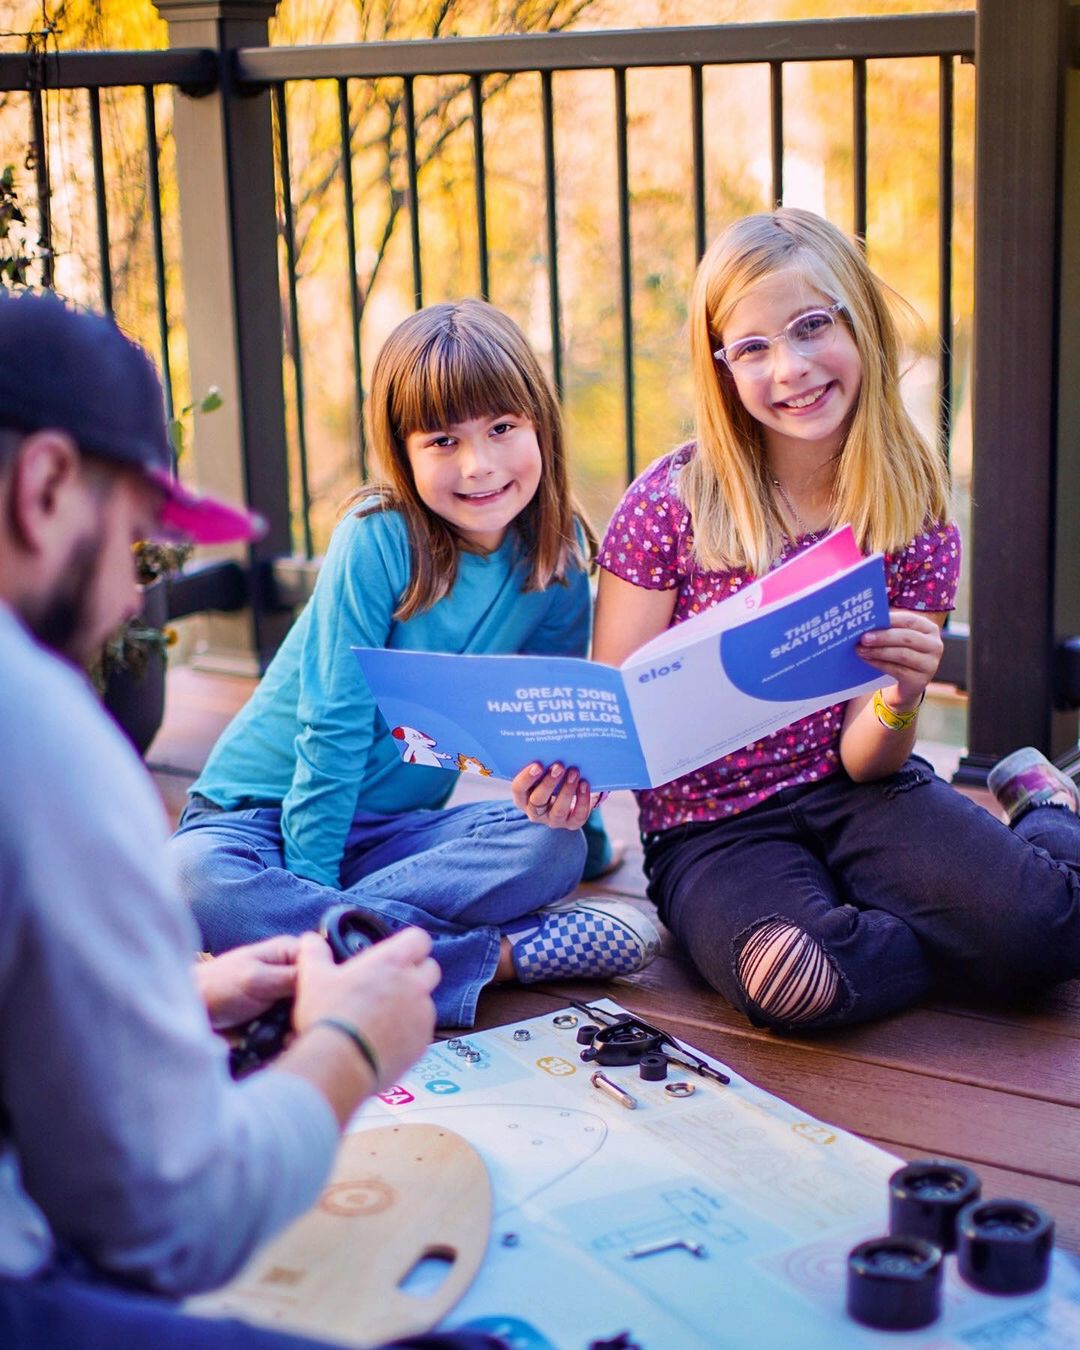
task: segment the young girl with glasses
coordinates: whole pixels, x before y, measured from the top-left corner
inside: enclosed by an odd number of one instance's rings
[[[1080,823],[1075,785],[1033,750],[1021,751],[998,766],[991,780],[1013,829],[942,782],[913,750],[920,704],[942,656],[941,626],[955,599],[960,555],[943,458],[917,431],[900,398],[900,339],[883,289],[859,246],[814,213],[783,209],[742,219],[725,230],[700,262],[689,315],[696,440],[654,462],[628,490],[602,542],[593,658],[616,666],[649,639],[737,591],[839,525],[850,522],[865,552],[885,551],[891,627],[862,637],[859,656],[896,682],[811,716],[662,787],[638,793],[650,898],[706,979],[756,1024],[797,1031],[857,1022],[892,1012],[930,993],[1011,995],[1080,974]],[[588,805],[588,783],[534,763],[514,780],[514,796],[533,818],[574,828]]]
[[[396,327],[374,364],[369,404],[376,479],[351,497],[331,540],[312,599],[298,618],[254,694],[222,734],[197,782],[171,846],[182,886],[213,954],[273,934],[314,929],[330,906],[345,902],[370,910],[392,928],[415,924],[431,932],[443,979],[434,997],[441,1025],[471,1026],[479,989],[492,980],[614,975],[642,968],[656,951],[656,927],[633,907],[616,901],[562,900],[581,877],[588,847],[580,832],[559,837],[535,826],[509,801],[444,807],[457,778],[439,766],[423,728],[389,729],[381,719],[350,647],[356,645],[458,653],[586,653],[590,623],[589,562],[594,540],[570,493],[560,417],[552,388],[521,331],[507,316],[480,300],[431,306]],[[594,821],[594,867],[603,866],[606,835]]]

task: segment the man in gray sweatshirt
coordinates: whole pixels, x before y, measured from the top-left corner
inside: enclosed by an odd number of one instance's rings
[[[167,821],[143,766],[100,708],[80,667],[115,627],[138,608],[131,544],[168,530],[211,543],[250,536],[257,524],[245,513],[187,492],[172,480],[161,389],[151,362],[109,319],[72,309],[50,296],[0,294],[0,1036],[0,1344],[25,1347],[282,1346],[301,1342],[234,1323],[188,1320],[168,1301],[227,1281],[263,1242],[313,1203],[330,1168],[341,1129],[363,1098],[393,1083],[432,1039],[437,972],[425,933],[408,928],[340,966],[317,935],[270,940],[196,968],[196,925],[175,894],[163,860]],[[240,1024],[285,995],[295,997],[295,1040],[271,1067],[238,1083],[229,1078],[226,1043],[212,1029]]]

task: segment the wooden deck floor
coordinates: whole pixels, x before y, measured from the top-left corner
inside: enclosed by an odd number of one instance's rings
[[[982,1174],[984,1194],[1025,1198],[1042,1205],[1057,1219],[1060,1245],[1080,1254],[1080,980],[1060,986],[1036,1002],[1013,1008],[928,1003],[874,1025],[812,1037],[782,1037],[752,1028],[697,976],[668,940],[660,957],[642,974],[608,983],[584,982],[490,989],[481,997],[480,1029],[543,1013],[575,999],[609,996],[734,1067],[743,1076],[828,1122],[857,1133],[904,1158],[939,1156],[968,1162]],[[179,669],[171,673],[165,724],[148,757],[168,809],[176,815],[190,781],[218,733],[252,687],[249,680]],[[631,841],[626,863],[600,885],[581,889],[614,893],[646,905],[633,797],[619,792],[604,809],[611,834]],[[471,779],[467,785],[487,795],[503,795],[505,786]]]

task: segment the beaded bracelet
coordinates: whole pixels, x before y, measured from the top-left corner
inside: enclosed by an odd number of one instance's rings
[[[380,1077],[380,1070],[374,1051],[366,1037],[354,1026],[350,1023],[334,1017],[323,1017],[315,1021],[312,1026],[326,1026],[334,1029],[346,1036],[351,1040],[366,1062],[372,1073],[377,1083]]]
[[[879,688],[873,694],[873,709],[876,717],[880,724],[890,731],[898,732],[906,730],[912,726],[918,715],[922,702],[925,697],[925,690],[920,698],[919,703],[915,708],[905,713],[899,713],[888,706],[883,697],[883,691]]]

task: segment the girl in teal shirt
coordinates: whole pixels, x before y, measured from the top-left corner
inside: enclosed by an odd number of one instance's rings
[[[524,336],[510,319],[482,301],[467,301],[422,309],[394,329],[373,369],[370,403],[376,479],[352,497],[332,538],[313,594],[256,690],[214,746],[171,844],[178,875],[211,953],[277,933],[309,930],[334,903],[360,904],[393,928],[415,923],[431,933],[444,977],[435,997],[441,1025],[472,1025],[478,991],[492,980],[614,975],[642,968],[656,951],[656,931],[636,909],[616,901],[562,900],[581,877],[589,853],[594,873],[611,857],[608,841],[596,817],[583,832],[548,831],[506,801],[445,807],[456,779],[446,770],[409,763],[378,712],[349,647],[356,645],[448,652],[586,655],[590,622],[588,575],[595,541],[569,490],[561,423],[554,393]]]

